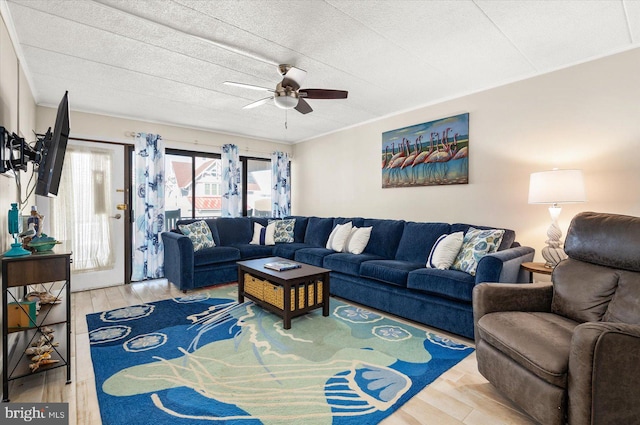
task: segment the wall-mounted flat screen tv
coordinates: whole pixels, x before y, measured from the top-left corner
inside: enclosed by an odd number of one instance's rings
[[[57,196],[58,192],[66,148],[70,131],[69,122],[68,92],[65,93],[58,107],[54,129],[52,134],[50,127],[42,141],[42,157],[38,169],[38,178],[35,193],[42,196]]]

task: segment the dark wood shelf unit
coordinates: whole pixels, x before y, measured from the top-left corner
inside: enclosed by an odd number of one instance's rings
[[[58,247],[54,250],[21,257],[2,257],[2,322],[3,402],[9,402],[9,382],[30,375],[61,367],[67,367],[67,383],[71,383],[71,305],[70,274],[71,252],[63,247]],[[42,305],[34,323],[30,327],[8,328],[8,303],[22,301],[32,285],[51,285],[46,289],[51,290],[53,282],[58,287],[51,292],[62,299],[60,303]],[[51,358],[60,362],[41,366],[34,372],[30,371],[31,356],[27,356],[24,352],[33,341],[37,341],[43,333],[42,328],[46,325],[54,331],[54,342],[60,343],[51,354]]]

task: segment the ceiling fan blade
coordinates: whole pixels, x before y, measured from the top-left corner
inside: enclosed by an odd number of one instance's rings
[[[285,69],[281,64],[281,72],[284,77],[282,83],[283,87],[291,87],[295,90],[299,89],[302,83],[306,76],[307,72],[301,69],[291,66],[285,65]]]
[[[294,109],[303,114],[307,114],[313,111],[311,107],[304,99],[300,98],[299,97],[297,106]]]
[[[255,90],[273,92],[275,91],[272,89],[267,88],[259,86],[257,86],[249,84],[234,82],[229,81],[225,81],[224,84],[227,85],[244,88]]]
[[[319,89],[300,89],[299,94],[300,96],[305,97],[309,99],[345,99],[348,95],[348,91],[341,90]]]
[[[273,97],[267,97],[251,103],[247,105],[246,105],[241,109],[251,109],[262,105],[268,103],[268,102],[273,100]]]

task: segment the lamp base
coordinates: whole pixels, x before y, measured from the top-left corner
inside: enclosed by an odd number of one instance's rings
[[[542,250],[542,257],[546,260],[545,267],[553,268],[560,262],[568,257],[562,248],[557,247],[545,246]]]
[[[8,257],[18,257],[22,256],[31,255],[31,252],[23,248],[21,243],[12,243],[11,245],[11,249],[10,249],[2,255]]]

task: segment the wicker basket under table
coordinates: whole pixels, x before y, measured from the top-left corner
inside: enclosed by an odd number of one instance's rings
[[[301,315],[318,308],[323,308],[323,316],[329,316],[329,270],[301,263],[300,268],[279,272],[265,268],[263,264],[284,260],[276,257],[238,262],[238,302],[243,303],[245,296],[257,304],[283,318],[283,329],[291,329],[291,318]]]

